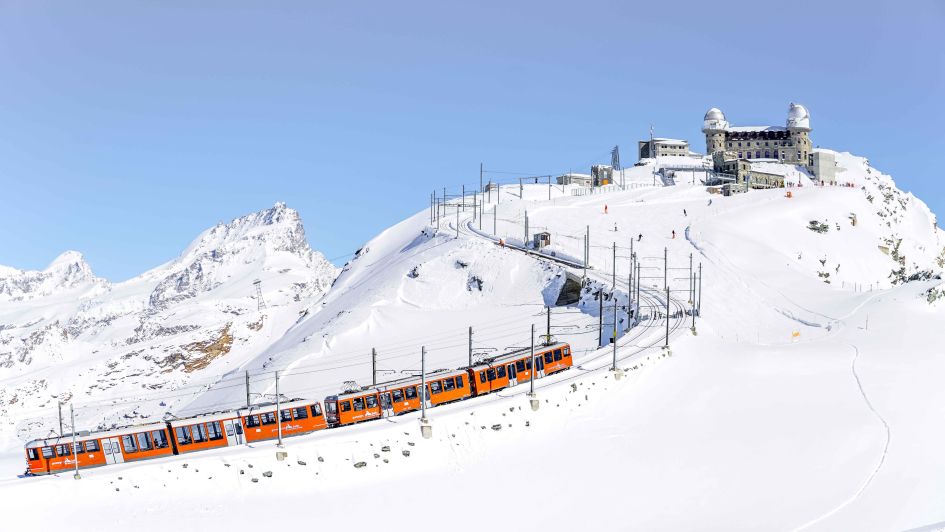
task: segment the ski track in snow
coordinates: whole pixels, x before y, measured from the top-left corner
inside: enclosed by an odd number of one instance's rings
[[[885,462],[886,457],[891,438],[891,429],[887,422],[875,408],[869,399],[863,387],[862,382],[856,370],[856,363],[860,353],[858,347],[852,344],[849,344],[854,351],[854,356],[851,365],[851,371],[857,385],[859,392],[867,406],[874,415],[883,425],[885,432],[885,440],[881,456],[877,464],[854,494],[834,508],[826,513],[794,529],[797,531],[806,529],[827,519],[849,505],[856,501],[860,496],[868,487]]]

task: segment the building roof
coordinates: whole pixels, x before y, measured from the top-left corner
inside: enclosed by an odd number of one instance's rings
[[[655,142],[666,143],[678,143],[687,144],[686,140],[667,138],[652,138],[654,139],[650,139]]]
[[[786,131],[786,127],[772,126],[735,126],[727,128],[727,131],[734,132],[754,132],[777,131]]]

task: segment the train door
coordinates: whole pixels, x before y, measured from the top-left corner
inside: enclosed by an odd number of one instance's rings
[[[106,464],[110,464],[123,463],[124,461],[118,438],[114,437],[112,438],[106,438],[102,440],[103,452],[106,460]]]
[[[242,426],[239,419],[229,420],[224,421],[224,429],[227,439],[227,445],[230,446],[241,445],[243,442],[243,435]]]
[[[379,395],[381,411],[382,417],[388,417],[393,415],[393,405],[390,392],[384,392]]]
[[[535,356],[536,378],[541,378],[545,376],[544,368],[545,370],[543,355],[540,354]]]
[[[511,362],[513,363],[508,364],[508,372],[509,386],[513,386],[517,385],[517,373],[515,365],[515,362]]]

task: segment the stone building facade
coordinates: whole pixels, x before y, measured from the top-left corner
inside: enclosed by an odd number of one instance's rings
[[[809,135],[811,131],[809,113],[803,105],[791,103],[789,109],[785,127],[773,126],[731,126],[720,109],[712,108],[704,116],[703,131],[706,137],[707,154],[713,155],[718,152],[725,153],[723,160],[738,159],[766,159],[788,164],[800,165],[812,170],[812,147]]]

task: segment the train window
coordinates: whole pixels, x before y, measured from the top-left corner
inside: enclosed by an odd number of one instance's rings
[[[155,431],[152,431],[152,440],[154,444],[155,449],[160,449],[168,447],[168,443],[166,435],[163,430],[159,430]]]
[[[415,386],[411,386],[407,388],[405,388],[405,397],[408,401],[409,400],[417,399],[417,389]]]
[[[340,403],[342,412],[346,412],[351,411],[351,402],[349,401],[344,401]]]
[[[188,444],[192,443],[190,427],[183,426],[181,427],[176,427],[175,432],[178,444]]]
[[[223,438],[223,433],[221,424],[218,420],[207,424],[208,434],[210,441],[219,440]]]
[[[525,361],[523,360],[517,360],[515,363],[517,373],[518,372],[524,372],[525,370]]]
[[[207,441],[207,435],[206,426],[201,423],[192,426],[193,442],[196,443]]]
[[[73,444],[73,450],[75,454],[84,453],[83,449],[82,444],[81,442],[77,442]]]
[[[438,394],[442,392],[442,384],[438,381],[434,381],[430,383],[430,389],[432,394]]]
[[[499,378],[505,378],[507,374],[506,373],[506,369],[505,365],[500,365],[496,370],[496,377]]]
[[[484,384],[485,382],[486,384],[486,373],[485,371],[481,371],[479,374],[480,378],[480,382]]]
[[[130,453],[137,452],[138,448],[133,435],[123,435],[121,438],[125,453]]]
[[[63,444],[64,445],[56,445],[56,454],[59,456],[71,456],[72,454],[71,445],[67,445]]]
[[[366,396],[366,402],[367,408],[375,408],[378,406],[377,397],[373,395],[369,395],[371,396]]]
[[[54,451],[52,447],[43,447],[42,450],[42,456],[47,459],[55,457],[55,455]]]
[[[150,434],[146,432],[141,433],[137,434],[137,438],[138,446],[142,451],[146,450],[150,450],[152,447]]]
[[[527,369],[530,370],[532,369],[532,359],[530,358],[528,359],[526,359],[525,364]]]
[[[292,419],[291,410],[287,409],[285,409],[280,411],[280,418],[282,422],[288,422],[292,421]]]
[[[393,402],[400,402],[404,400],[403,390],[399,389],[396,389],[392,391]]]
[[[322,415],[320,404],[315,403],[317,404],[314,404],[310,407],[311,411],[313,417],[318,417]]]
[[[99,451],[99,448],[98,441],[96,440],[85,441],[85,452],[87,453]]]
[[[568,347],[564,347],[563,350],[563,355],[566,357],[570,356],[570,348]]]
[[[554,350],[553,354],[555,362],[556,361],[561,361],[562,359],[562,353],[560,349],[556,349],[558,350]]]
[[[31,448],[27,449],[28,459],[28,460],[33,461],[38,459],[39,455],[36,449],[34,448]]]
[[[455,384],[452,377],[443,380],[444,390],[445,391],[455,390]]]
[[[308,410],[304,407],[298,407],[293,410],[293,416],[296,420],[308,418]]]
[[[250,415],[245,418],[245,423],[247,427],[255,427],[260,425],[260,417],[257,415]]]
[[[486,373],[487,379],[488,381],[492,381],[496,379],[496,370],[493,368],[489,368]]]
[[[463,376],[460,375],[455,377],[456,388],[460,389],[465,387],[464,386],[464,381]]]
[[[364,398],[362,397],[352,399],[354,411],[363,411],[365,407],[364,406]]]
[[[261,425],[268,425],[276,423],[275,416],[275,412],[267,412],[261,414]]]
[[[547,364],[552,364],[553,362],[553,354],[550,352],[548,352],[544,354],[544,363]]]

